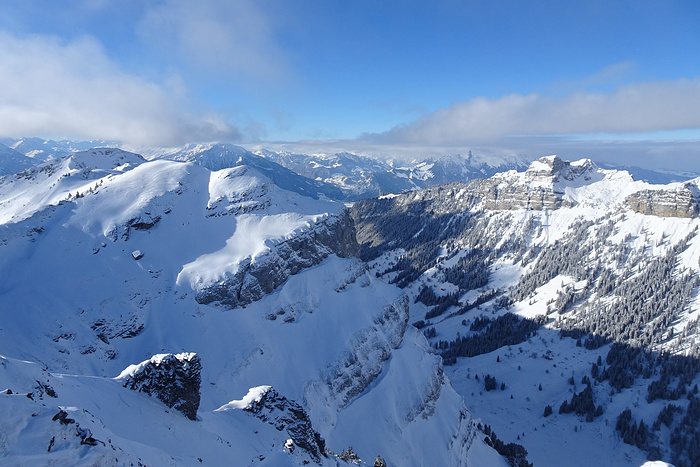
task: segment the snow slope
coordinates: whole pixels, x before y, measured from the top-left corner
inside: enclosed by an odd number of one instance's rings
[[[50,205],[56,205],[63,201],[70,201],[91,190],[93,191],[116,175],[120,174],[133,168],[145,161],[141,156],[117,149],[103,148],[77,153],[31,167],[21,172],[0,178],[0,223],[18,222],[27,218]]]
[[[464,465],[476,434],[472,419],[422,335],[408,325],[407,302],[399,289],[375,278],[358,259],[338,257],[329,250],[289,271],[281,283],[241,308],[198,303],[202,285],[218,281],[251,263],[282,265],[294,260],[285,250],[296,241],[321,249],[330,229],[343,227],[343,204],[312,199],[283,189],[255,169],[244,165],[213,171],[194,163],[163,160],[144,161],[140,156],[113,149],[88,151],[32,168],[25,175],[0,178],[0,273],[5,279],[0,286],[0,390],[9,389],[0,395],[0,464],[60,463],[64,464],[229,465],[298,465],[315,460],[298,448],[290,453],[287,434],[242,410],[216,410],[247,395],[251,387],[271,386],[281,395],[302,405],[332,452],[339,453],[350,446],[368,463],[380,454],[391,465]],[[197,421],[191,421],[153,397],[124,388],[117,376],[157,354],[195,352],[202,360],[201,397]],[[264,287],[265,276],[248,276],[242,288]],[[332,455],[320,459],[322,466],[343,463]]]
[[[483,346],[471,356],[456,356],[444,369],[473,415],[492,428],[504,442],[521,443],[534,465],[642,465],[650,445],[655,445],[652,455],[669,462],[680,451],[671,444],[671,433],[684,415],[677,415],[670,427],[649,428],[649,443],[644,450],[624,442],[616,428],[617,417],[629,407],[634,421],[653,425],[662,409],[670,403],[692,413],[694,386],[700,383],[700,373],[694,369],[668,378],[669,395],[648,402],[652,383],[662,381],[664,357],[674,355],[684,368],[696,368],[700,349],[698,322],[697,278],[700,271],[700,246],[696,234],[700,226],[696,209],[674,209],[674,205],[697,207],[698,179],[659,186],[635,180],[625,171],[600,169],[589,160],[566,162],[553,156],[535,161],[525,172],[507,171],[486,180],[450,184],[383,199],[362,201],[353,206],[353,216],[358,222],[358,239],[372,271],[385,280],[404,285],[410,300],[410,321],[423,330],[435,350],[444,355],[461,338],[482,335],[478,323],[512,314],[543,323],[538,330],[508,345]],[[587,421],[587,416],[557,412],[561,406],[585,388],[584,377],[591,380],[594,402],[604,412]],[[649,355],[654,366],[644,371],[630,369],[639,363],[616,363],[609,355],[615,341],[625,350]],[[614,365],[616,371],[636,371],[623,385],[591,376],[594,362],[601,369]],[[644,279],[646,273],[663,270],[664,258],[670,258],[667,275]],[[679,292],[654,292],[685,284],[684,300],[674,300]],[[495,377],[495,391],[485,388],[486,375]],[[474,270],[485,272],[483,282],[469,277]],[[677,387],[688,391],[680,397],[669,392]],[[547,404],[554,408],[550,416],[543,415]],[[683,449],[691,453],[694,445],[688,442]],[[601,336],[599,344],[591,336]]]

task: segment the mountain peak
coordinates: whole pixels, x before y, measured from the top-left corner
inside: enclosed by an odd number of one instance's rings
[[[554,155],[542,157],[537,160],[532,162],[526,172],[539,175],[553,175],[558,172],[564,167],[565,163],[559,156]]]
[[[574,162],[566,161],[556,155],[549,155],[541,158],[531,163],[525,173],[528,178],[533,179],[547,179],[551,178],[553,182],[557,182],[561,180],[574,181],[582,177],[586,181],[591,181],[593,174],[600,171],[599,167],[591,160],[586,158]]]
[[[85,168],[110,170],[127,165],[135,166],[147,161],[140,155],[116,148],[106,147],[100,147],[74,153],[64,158],[70,161],[68,165],[72,168]]]

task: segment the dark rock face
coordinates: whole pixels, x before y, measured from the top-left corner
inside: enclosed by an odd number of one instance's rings
[[[354,223],[348,212],[344,211],[337,216],[327,218],[315,225],[310,229],[272,247],[270,251],[256,258],[254,262],[249,258],[242,262],[237,273],[219,282],[206,287],[197,293],[196,301],[202,304],[217,303],[232,308],[253,302],[276,289],[291,276],[306,268],[316,265],[333,253],[341,257],[358,256],[359,246],[356,241]]]
[[[254,400],[242,410],[252,413],[261,420],[272,425],[279,431],[286,430],[295,445],[307,451],[314,459],[319,460],[321,456],[325,456],[325,440],[314,430],[307,413],[299,404],[280,395],[272,387],[267,387],[258,398]]]
[[[687,185],[677,190],[643,190],[633,194],[626,198],[625,202],[632,210],[638,213],[663,217],[673,217],[690,218],[697,217],[700,212],[700,206],[698,200],[689,185]]]
[[[138,365],[133,365],[125,370],[120,377],[123,381],[124,387],[156,397],[168,406],[182,412],[188,419],[195,420],[200,401],[201,367],[201,361],[198,355],[194,353],[183,353],[178,355],[170,354],[157,355]]]

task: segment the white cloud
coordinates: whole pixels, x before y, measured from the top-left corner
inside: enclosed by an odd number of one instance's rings
[[[515,135],[558,135],[600,133],[630,133],[691,128],[700,128],[700,79],[681,80],[631,84],[620,87],[609,93],[577,92],[556,100],[536,94],[523,95],[513,94],[494,99],[479,97],[463,103],[457,103],[420,118],[409,124],[396,127],[384,133],[366,135],[365,139],[378,142],[438,145],[460,145],[477,143]]]
[[[16,37],[0,32],[0,136],[42,135],[60,137],[116,140],[136,144],[178,144],[190,141],[213,140],[234,140],[240,138],[240,133],[221,116],[210,112],[196,115],[187,113],[188,103],[180,87],[160,85],[122,71],[106,54],[96,41],[88,37],[68,42],[46,36]]]
[[[204,72],[220,75],[231,75],[258,80],[275,80],[285,74],[284,55],[275,37],[270,15],[262,10],[259,2],[252,0],[197,0],[162,0],[147,10],[139,25],[139,32],[147,45],[154,46],[167,55],[175,53],[175,57],[188,66],[195,65]]]

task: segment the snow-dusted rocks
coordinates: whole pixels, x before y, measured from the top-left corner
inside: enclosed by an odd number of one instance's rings
[[[168,406],[181,412],[189,419],[196,420],[198,407],[200,403],[201,361],[198,355],[194,353],[182,353],[180,354],[159,354],[139,364],[127,367],[117,378],[126,388],[145,393],[159,399]]]
[[[284,447],[292,452],[295,446],[305,450],[312,458],[318,462],[322,456],[326,456],[326,448],[324,439],[314,429],[308,415],[301,405],[281,395],[270,386],[261,386],[250,389],[247,395],[242,400],[232,401],[219,408],[215,412],[223,412],[238,409],[251,413],[262,421],[274,426],[279,431],[286,430],[292,443],[286,442]]]

